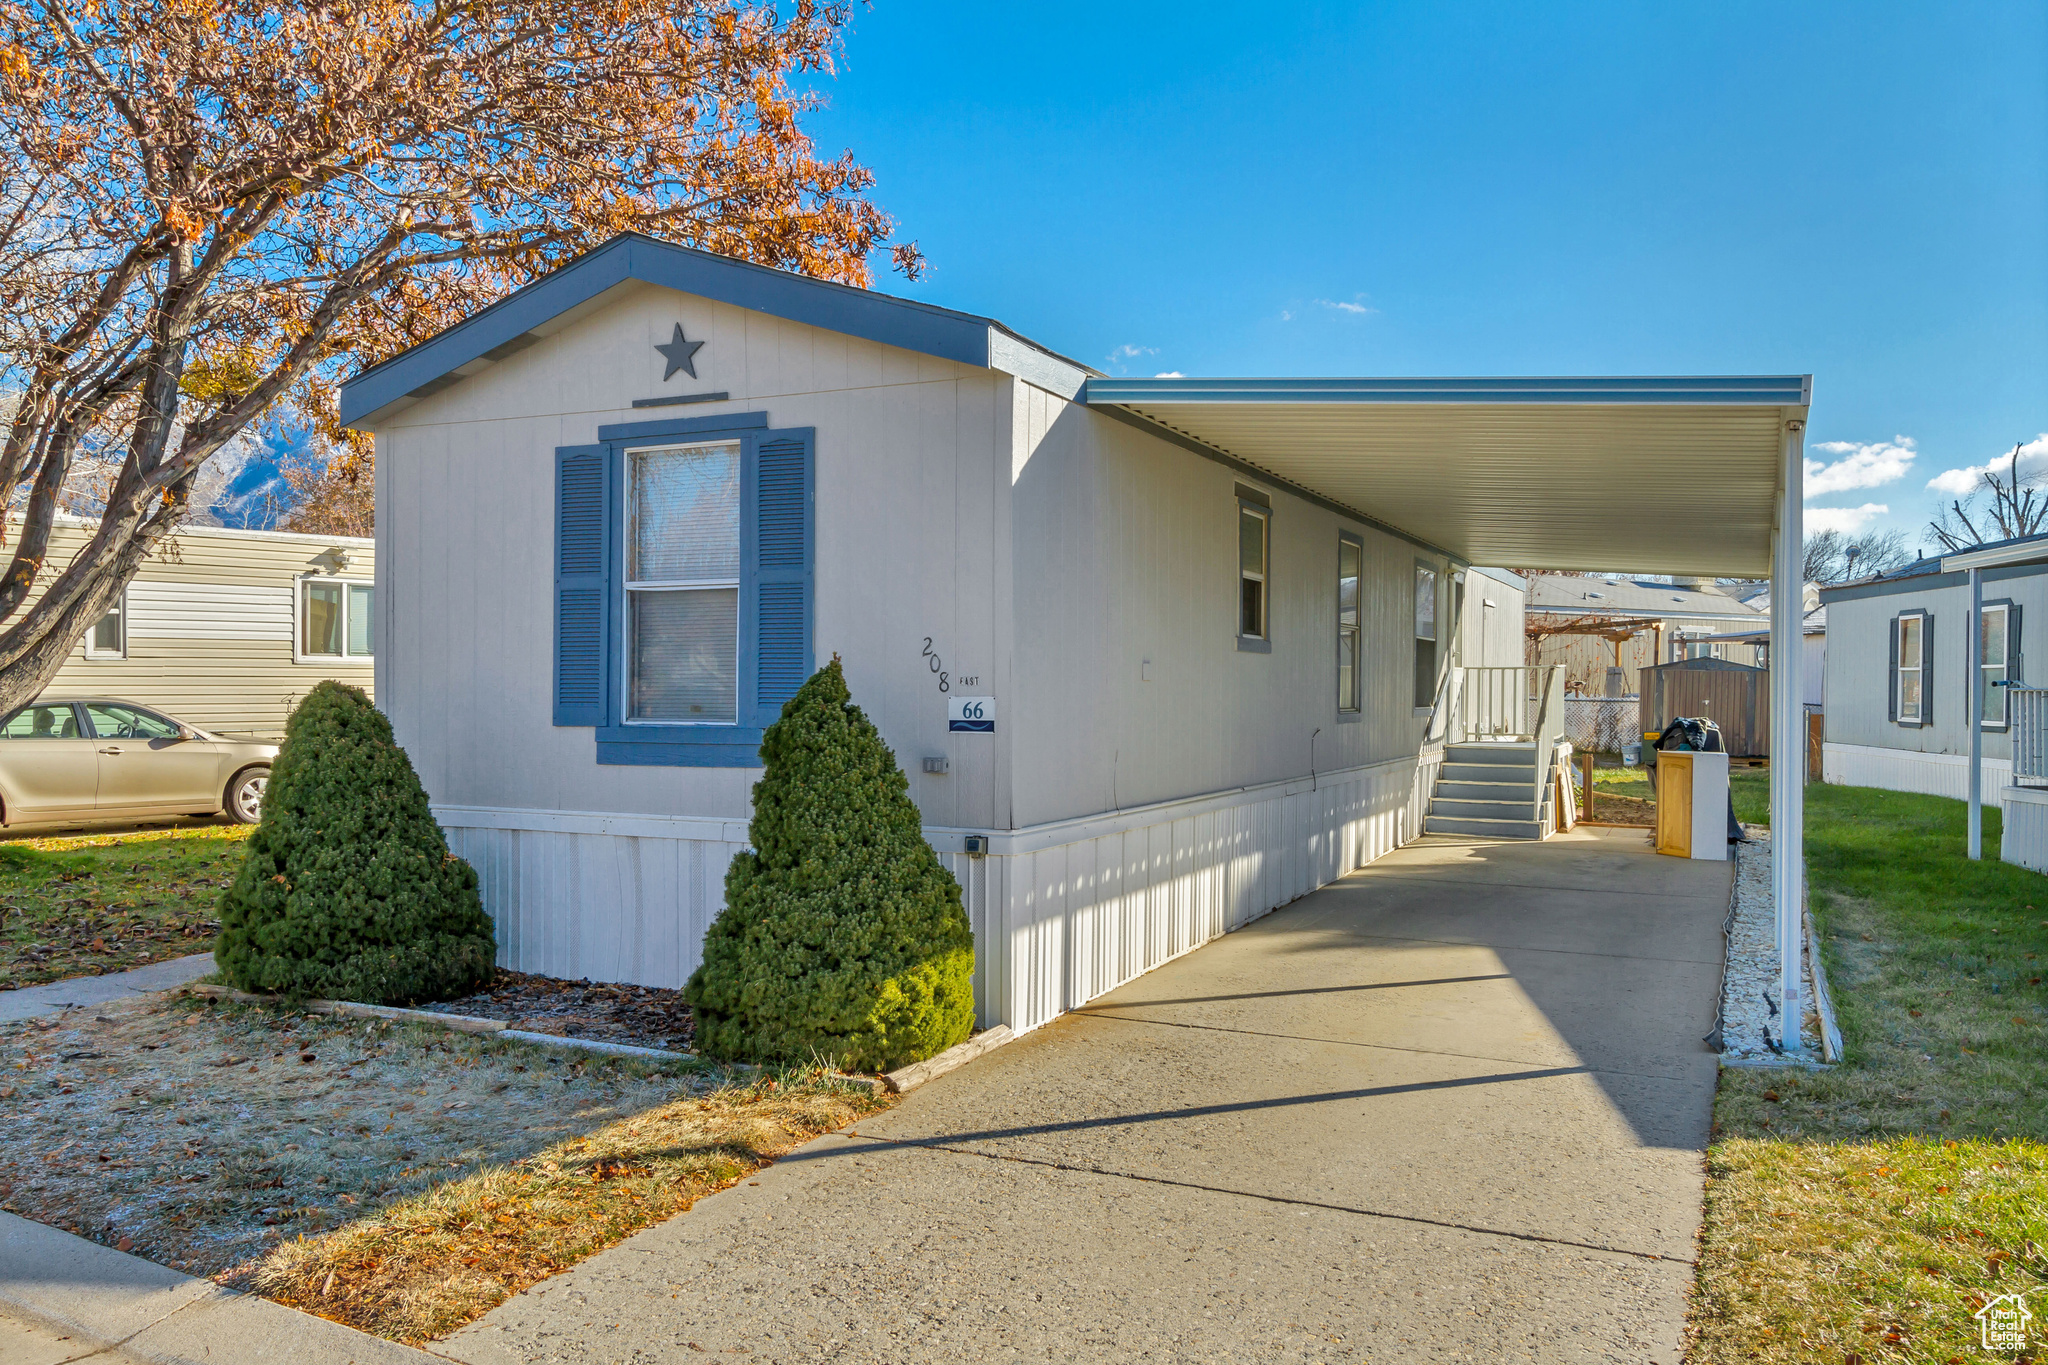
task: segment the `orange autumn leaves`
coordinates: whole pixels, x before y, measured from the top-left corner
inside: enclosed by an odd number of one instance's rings
[[[823,153],[803,130],[813,82],[831,74],[847,12],[840,4],[692,3],[682,0],[0,0],[0,148],[11,173],[0,193],[0,365],[16,398],[0,439],[0,487],[32,486],[14,572],[0,580],[0,707],[37,689],[59,637],[67,647],[176,518],[198,467],[236,433],[285,404],[337,438],[331,394],[344,376],[432,335],[617,232],[640,231],[817,277],[866,285],[871,254],[885,247],[908,274],[921,268],[914,243],[891,242],[892,220],[867,198],[873,175],[849,154]],[[102,538],[53,579],[42,568],[43,531],[76,460],[109,464]],[[183,383],[233,370],[235,383]]]

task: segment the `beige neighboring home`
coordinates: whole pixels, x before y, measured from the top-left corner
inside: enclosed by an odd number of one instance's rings
[[[201,729],[279,737],[294,704],[324,678],[373,689],[375,542],[370,539],[192,526],[181,529],[147,560],[118,605],[87,633],[45,691],[48,696],[118,698],[159,710]],[[87,542],[97,522],[65,517],[54,528],[48,564],[58,570]]]

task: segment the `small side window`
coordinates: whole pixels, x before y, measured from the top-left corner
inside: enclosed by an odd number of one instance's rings
[[[1901,616],[1898,622],[1898,662],[1896,666],[1896,693],[1898,701],[1898,719],[1902,724],[1923,724],[1922,649],[1924,617],[1916,616]]]
[[[299,605],[299,658],[304,662],[343,661],[368,662],[372,655],[372,617],[374,590],[371,584],[328,578],[301,579]]]
[[[1339,713],[1358,713],[1361,709],[1361,621],[1359,600],[1363,553],[1362,543],[1340,533],[1338,544],[1337,589],[1337,699]]]
[[[1414,663],[1414,706],[1419,709],[1431,707],[1435,702],[1438,668],[1437,614],[1438,574],[1436,568],[1418,563],[1415,572],[1414,627],[1415,642]]]
[[[94,625],[85,637],[85,652],[88,659],[124,659],[126,646],[125,593]]]
[[[2010,639],[2008,604],[1996,604],[1983,607],[1980,626],[1981,710],[1982,723],[1985,728],[2003,728],[2006,723],[2007,688],[1997,685],[2009,679]]]
[[[1269,605],[1268,576],[1270,546],[1270,510],[1240,501],[1239,530],[1240,591],[1239,635],[1245,639],[1267,640]]]

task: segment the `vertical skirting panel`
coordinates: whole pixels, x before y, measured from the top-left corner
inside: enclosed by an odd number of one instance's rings
[[[1968,760],[1965,756],[1833,743],[1823,744],[1823,778],[1827,782],[1949,797],[1959,800],[1968,799]],[[1986,757],[1982,765],[1981,799],[1987,804],[1997,804],[2012,779],[2009,759]]]
[[[977,947],[976,1008],[985,1025],[1004,1021],[1020,1032],[1037,1026],[1381,857],[1415,836],[1441,754],[1138,810],[995,835],[988,857],[943,851],[940,860],[959,881]],[[476,867],[485,908],[497,926],[500,965],[517,971],[672,988],[681,986],[701,961],[703,937],[722,905],[725,869],[746,843],[739,822],[446,808],[437,811],[454,851]],[[957,832],[933,831],[935,848],[959,849]]]
[[[2000,851],[2001,860],[2048,874],[2048,790],[2008,787],[2004,792],[2002,833]]]
[[[1418,830],[1440,754],[1159,808],[1019,832],[998,841],[998,851],[983,860],[992,870],[1010,865],[1011,899],[991,893],[975,910],[981,972],[1008,985],[1008,1001],[985,987],[978,997],[984,1021],[1026,1032],[1398,848]],[[1029,838],[1046,846],[1000,852],[1001,843]]]

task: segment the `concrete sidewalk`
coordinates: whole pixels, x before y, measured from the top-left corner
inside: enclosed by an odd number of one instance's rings
[[[55,1014],[71,1008],[97,1006],[143,994],[174,989],[211,973],[216,969],[211,951],[163,961],[128,971],[95,976],[85,976],[0,992],[0,1023]]]
[[[74,1361],[141,1361],[172,1365],[436,1365],[434,1356],[256,1297],[226,1291],[211,1283],[8,1213],[0,1212],[0,1365],[59,1365]]]
[[[853,1135],[828,1136],[748,1181],[510,1301],[437,1349],[471,1362],[682,1360],[738,1348],[767,1361],[1679,1361],[1716,1064],[1700,1040],[1712,1024],[1730,865],[1657,858],[1639,833],[1586,830],[1539,845],[1432,836],[921,1089]]]

